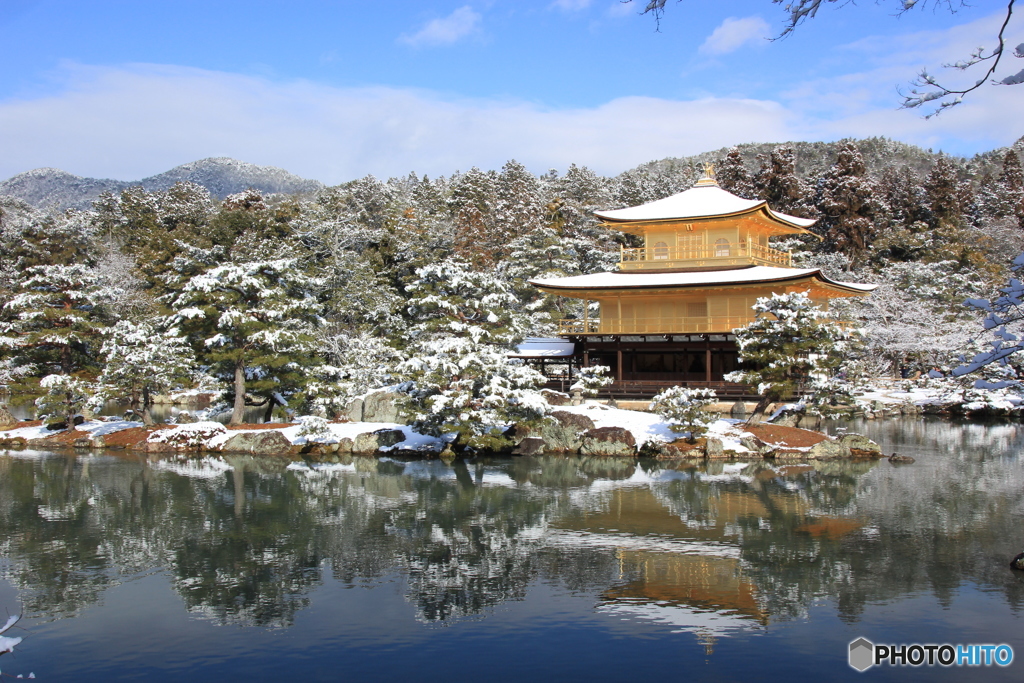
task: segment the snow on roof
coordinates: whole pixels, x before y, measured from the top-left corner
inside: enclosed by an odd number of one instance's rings
[[[724,270],[652,273],[636,272],[607,272],[568,277],[529,280],[531,284],[542,288],[561,289],[604,289],[681,287],[754,283],[759,282],[782,282],[814,277],[826,283],[865,293],[874,290],[878,285],[834,281],[828,278],[818,269],[803,269],[761,266]]]
[[[601,219],[615,222],[626,221],[647,221],[677,219],[694,219],[746,213],[764,207],[775,218],[783,223],[802,228],[806,228],[814,224],[815,220],[800,218],[774,211],[767,207],[767,202],[762,200],[746,200],[722,189],[716,183],[701,183],[694,187],[674,195],[638,206],[615,210],[594,212]]]
[[[574,354],[575,346],[573,342],[558,338],[526,338],[517,348],[516,352],[508,354],[512,358],[549,358],[570,357]]]

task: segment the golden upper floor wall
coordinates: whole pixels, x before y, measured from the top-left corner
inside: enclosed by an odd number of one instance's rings
[[[777,236],[811,234],[807,229],[814,221],[784,214],[771,210],[765,201],[744,199],[721,189],[712,177],[705,177],[689,190],[654,202],[618,210],[595,212],[607,227],[643,237],[644,247],[623,249],[620,255],[620,270],[665,270],[702,267],[720,268],[750,265],[791,266],[791,259],[788,253],[769,247],[770,238]]]

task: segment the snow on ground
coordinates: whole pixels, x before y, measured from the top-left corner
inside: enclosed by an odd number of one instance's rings
[[[855,402],[864,407],[870,407],[875,401],[888,406],[910,404],[921,407],[933,405],[938,406],[960,405],[966,411],[986,409],[1017,410],[1024,407],[1024,398],[1014,383],[986,383],[979,380],[979,386],[966,388],[962,380],[940,377],[927,377],[914,380],[875,380],[872,386],[855,397]]]
[[[612,408],[605,405],[594,403],[587,403],[579,406],[561,406],[558,410],[584,415],[592,420],[597,428],[612,427],[621,427],[631,432],[637,444],[642,444],[650,441],[671,442],[680,436],[671,431],[668,424],[659,416],[651,413]]]
[[[119,420],[114,422],[98,421],[89,421],[75,427],[75,430],[89,433],[92,436],[102,436],[127,429],[142,427],[144,425],[140,422],[136,422]]]
[[[46,438],[57,433],[41,425],[32,427],[23,427],[0,432],[4,438],[12,438],[37,439]]]
[[[292,425],[275,429],[283,435],[294,445],[303,445],[309,443],[338,443],[343,439],[354,441],[360,434],[366,434],[385,429],[400,430],[404,435],[404,440],[394,446],[381,447],[381,451],[424,450],[432,450],[440,452],[444,447],[447,439],[423,435],[416,432],[410,426],[393,423],[365,422],[349,422],[347,423],[327,423],[328,434],[305,436],[299,434],[302,428],[301,424]],[[269,429],[239,429],[227,430],[218,423],[203,422],[179,425],[170,429],[157,431],[150,437],[150,441],[173,442],[177,439],[176,434],[181,435],[195,433],[208,448],[217,448],[222,446],[233,436],[244,433],[264,433]]]
[[[588,403],[577,406],[562,406],[557,409],[590,417],[597,428],[608,427],[622,427],[631,432],[637,444],[642,445],[650,441],[669,443],[686,435],[673,432],[666,421],[656,414],[609,407],[605,405],[594,403]],[[741,438],[752,435],[734,427],[743,420],[719,419],[707,429],[707,436],[720,439],[724,449],[742,453],[748,452],[747,448],[740,443]]]
[[[92,436],[102,436],[126,429],[143,426],[140,422],[119,421],[109,422],[96,420],[92,420],[76,426],[74,430],[88,433]],[[4,438],[12,438],[39,439],[53,436],[62,432],[48,429],[42,425],[30,427],[23,427],[4,431],[0,431],[0,435]]]

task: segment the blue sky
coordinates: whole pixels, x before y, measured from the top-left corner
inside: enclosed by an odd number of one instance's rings
[[[737,143],[833,139],[881,135],[965,156],[1008,144],[1023,134],[1024,87],[985,87],[960,106],[932,120],[898,108],[897,86],[905,85],[922,66],[941,73],[941,63],[962,58],[979,45],[991,45],[1003,2],[981,0],[954,13],[929,5],[895,17],[896,0],[827,8],[785,40],[769,42],[783,27],[783,9],[767,0],[671,3],[658,31],[651,16],[639,16],[641,0],[626,4],[613,0],[423,0],[307,2],[159,2],[3,0],[0,22],[0,179],[37,167],[53,166],[81,175],[133,180],[203,157],[229,156],[336,184],[369,173],[385,177],[416,171],[436,176],[475,166],[494,169],[514,157],[536,172],[577,163],[611,175],[651,159],[691,154]],[[1024,22],[1017,16],[1009,34],[1011,46],[1024,40]],[[1024,67],[1020,60],[1009,59],[1006,74]]]

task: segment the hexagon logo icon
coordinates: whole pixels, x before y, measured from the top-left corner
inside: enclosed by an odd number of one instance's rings
[[[862,637],[861,637],[849,644],[849,665],[861,673],[873,665],[874,653],[874,644]]]

